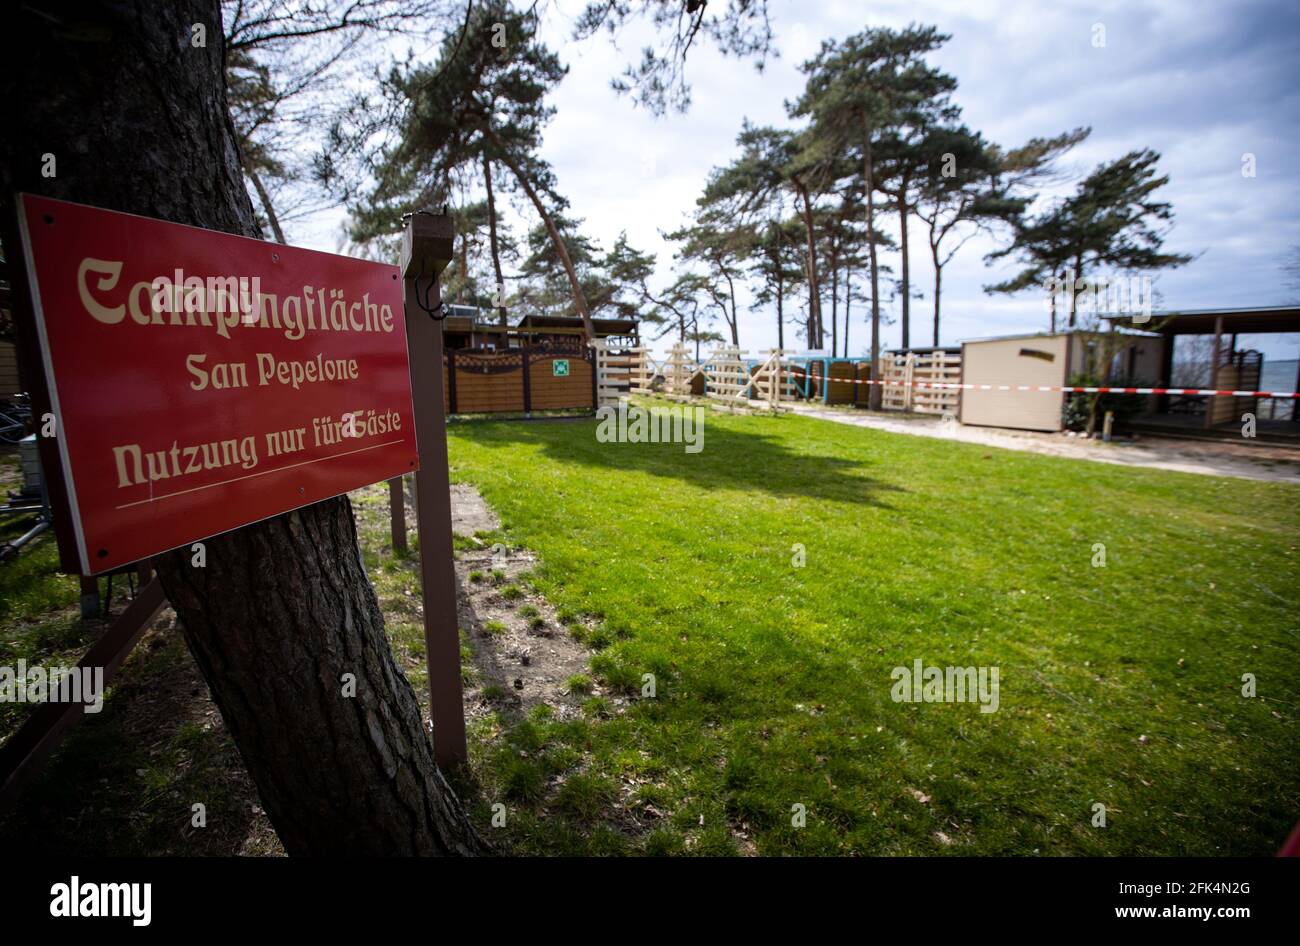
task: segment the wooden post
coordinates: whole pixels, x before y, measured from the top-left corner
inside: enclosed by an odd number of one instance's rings
[[[98,587],[97,577],[81,575],[79,579],[80,585],[80,613],[83,618],[99,617],[101,609],[101,600]]]
[[[1223,316],[1217,316],[1215,322],[1215,336],[1209,388],[1217,390],[1219,381],[1219,364],[1221,356],[1221,349],[1223,330]],[[1207,399],[1204,429],[1208,430],[1213,427],[1214,410],[1217,400],[1217,396],[1212,395]]]
[[[1160,377],[1156,381],[1156,387],[1167,388],[1172,387],[1172,376],[1174,349],[1177,336],[1171,333],[1161,335],[1164,346],[1161,357]],[[1169,395],[1155,395],[1155,414],[1163,414],[1168,411],[1169,401]]]
[[[407,549],[407,535],[405,515],[405,501],[403,482],[403,476],[389,480],[391,530],[391,545],[394,552],[406,553]]]
[[[525,418],[531,416],[531,387],[529,374],[530,370],[529,347],[523,346],[520,350],[521,355],[522,375],[522,393]]]
[[[454,229],[449,215],[420,212],[408,217],[402,243],[401,271],[404,282],[404,306],[411,366],[416,439],[420,465],[415,478],[426,655],[435,759],[441,765],[453,765],[467,761],[467,750],[461,679],[456,580],[454,572],[445,413],[443,405],[443,325],[423,310],[416,299],[424,298],[436,312],[441,303],[437,278],[453,257]],[[421,284],[419,296],[416,290],[417,277]]]
[[[456,382],[455,349],[447,352],[447,380],[446,384],[448,392],[446,410],[448,414],[454,414],[458,411]]]
[[[1292,398],[1292,414],[1291,418],[1292,422],[1300,421],[1300,398]],[[1292,391],[1300,391],[1300,362],[1297,363],[1297,376]]]

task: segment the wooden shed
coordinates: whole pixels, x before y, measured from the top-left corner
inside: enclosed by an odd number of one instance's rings
[[[1155,335],[1124,333],[1120,342],[1114,334],[1078,331],[1050,334],[1022,335],[967,341],[962,344],[962,379],[965,384],[999,387],[1034,386],[1066,387],[1071,377],[1086,373],[1104,377],[1110,367],[1097,362],[1110,352],[1112,365],[1119,365],[1119,373],[1113,379],[1152,379],[1158,376],[1164,357],[1165,340]],[[1065,394],[1058,392],[966,388],[961,391],[960,419],[963,424],[1052,432],[1063,430],[1062,410]]]

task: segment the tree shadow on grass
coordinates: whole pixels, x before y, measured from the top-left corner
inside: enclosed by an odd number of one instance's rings
[[[105,700],[102,712],[78,721],[56,753],[10,809],[0,813],[0,844],[8,849],[47,856],[178,856],[282,853],[282,848],[260,806],[255,787],[208,693],[206,684],[168,617],[160,617],[131,654]],[[203,804],[203,826],[195,825],[195,803]]]
[[[562,424],[539,424],[527,422],[476,421],[454,427],[455,432],[471,438],[481,447],[524,445],[538,447],[548,459],[596,468],[632,471],[679,480],[704,490],[734,489],[760,491],[779,498],[809,498],[818,500],[886,506],[882,493],[906,491],[902,486],[863,472],[877,459],[850,459],[818,453],[791,451],[780,437],[710,424],[706,414],[701,451],[687,454],[684,443],[647,443],[601,442],[596,438],[597,421],[589,419]]]

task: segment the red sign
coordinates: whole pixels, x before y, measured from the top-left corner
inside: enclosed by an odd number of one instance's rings
[[[416,469],[417,459],[401,282],[395,266],[291,247],[23,194],[20,219],[38,330],[83,569],[91,575]]]

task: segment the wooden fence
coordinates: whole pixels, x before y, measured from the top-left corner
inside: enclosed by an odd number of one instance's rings
[[[521,348],[499,351],[458,350],[447,352],[444,357],[444,405],[448,414],[494,413],[528,413],[535,411],[586,408],[595,409],[597,398],[595,357],[592,352],[581,354],[531,348]]]
[[[664,378],[663,393],[671,397],[689,397],[696,392],[693,384],[695,377],[701,370],[691,357],[685,345],[680,342],[673,346],[663,364],[661,369]],[[698,393],[703,393],[703,386]]]
[[[867,362],[831,360],[828,367],[822,360],[813,359],[805,365],[793,365],[787,373],[791,376],[796,393],[790,396],[802,400],[805,389],[810,400],[822,400],[829,404],[867,404],[870,398],[868,385],[852,382],[870,378],[870,366]]]
[[[706,392],[709,399],[733,406],[748,405],[749,369],[742,357],[745,353],[736,347],[723,345],[713,351],[704,366],[707,379],[707,387]]]
[[[594,354],[594,362],[596,373],[596,401],[599,406],[612,406],[621,398],[634,394],[645,394],[650,392],[651,384],[656,372],[655,365],[646,348],[640,347],[616,351],[609,350],[607,343],[600,338],[588,342]]]
[[[752,367],[743,357],[746,353],[733,346],[723,345],[714,351],[702,367],[706,380],[706,394],[712,400],[734,407],[765,408],[778,411],[781,400],[790,400],[793,393],[793,385],[787,375],[782,359],[784,352],[778,349],[769,350],[762,361]]]
[[[931,353],[899,353],[882,355],[882,409],[932,414],[957,413],[960,405],[960,389],[917,387],[915,382],[944,383],[960,383],[962,377],[961,354],[953,352],[936,351]]]

